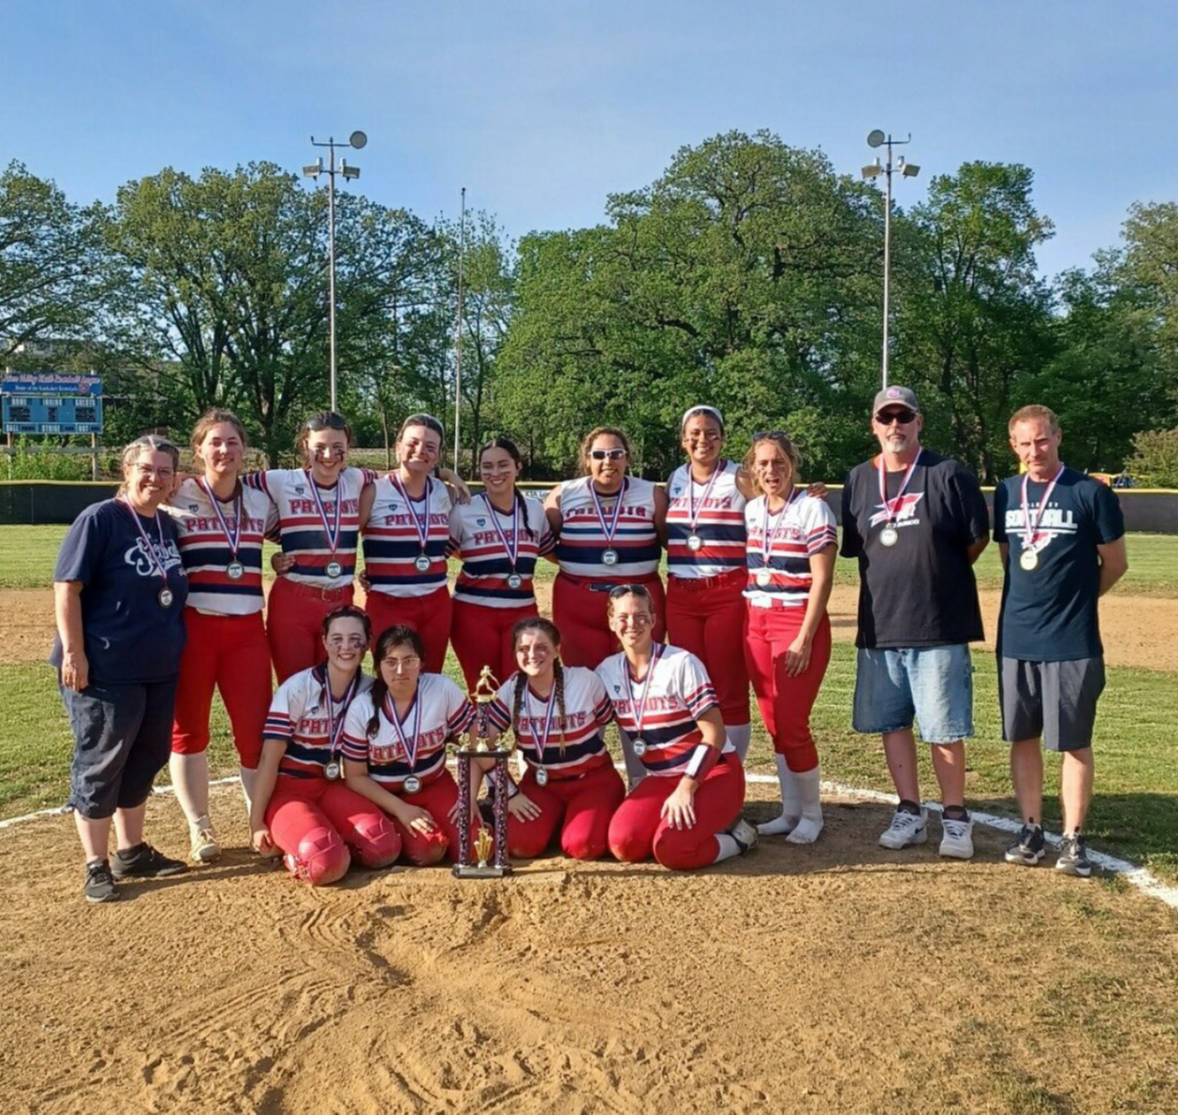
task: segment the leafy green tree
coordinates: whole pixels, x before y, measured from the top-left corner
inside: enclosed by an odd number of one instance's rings
[[[1150,487],[1175,488],[1179,478],[1179,430],[1142,431],[1134,437],[1134,452],[1126,464],[1126,471],[1130,473],[1138,484]]]

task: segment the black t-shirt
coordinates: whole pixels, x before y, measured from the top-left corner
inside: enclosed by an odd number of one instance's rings
[[[995,490],[994,541],[1009,545],[1005,572],[997,649],[1001,655],[1026,661],[1054,662],[1096,657],[1102,653],[1097,607],[1099,572],[1096,546],[1117,541],[1125,532],[1118,496],[1107,486],[1066,467],[1060,478],[1040,519],[1030,548],[1038,554],[1036,568],[1023,570],[1019,559],[1026,547],[1022,501],[1022,477],[1010,477]],[[1047,484],[1028,480],[1029,512],[1033,523]]]
[[[189,586],[178,548],[176,528],[170,516],[160,512],[153,518],[138,516],[126,502],[114,499],[90,505],[77,517],[62,543],[54,575],[55,582],[78,581],[83,585],[80,597],[85,652],[92,682],[144,684],[176,677],[185,640],[183,613]],[[162,562],[173,599],[169,607],[161,606],[158,596],[166,584],[159,570]],[[49,662],[60,668],[63,649],[58,635]],[[148,540],[147,549],[136,525],[136,518]]]
[[[989,524],[986,506],[976,477],[960,462],[923,449],[893,523],[899,539],[891,548],[882,544],[881,535],[891,518],[880,497],[876,458],[854,468],[846,479],[842,497],[842,556],[859,558],[860,584],[856,646],[864,648],[922,647],[961,644],[982,639],[983,631],[975,578],[967,553],[969,546],[988,536]],[[888,499],[895,502],[905,475],[904,471],[885,474]]]

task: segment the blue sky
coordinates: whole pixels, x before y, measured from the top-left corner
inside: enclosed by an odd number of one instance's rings
[[[39,176],[54,178],[74,201],[111,200],[120,184],[170,165],[193,173],[262,158],[296,170],[316,157],[308,139],[366,130],[370,146],[355,155],[362,192],[387,205],[404,205],[426,219],[458,213],[460,187],[467,186],[468,206],[493,212],[509,234],[598,223],[607,193],[644,186],[664,171],[676,149],[723,131],[769,128],[791,145],[822,148],[837,169],[855,174],[871,155],[863,139],[876,126],[914,139],[906,154],[923,172],[897,189],[902,205],[921,199],[932,174],[952,172],[968,159],[1026,163],[1036,172],[1035,202],[1056,223],[1057,236],[1038,253],[1045,274],[1088,263],[1093,250],[1115,244],[1128,205],[1134,201],[1176,199],[1176,7],[1174,1],[992,0],[985,4],[904,0],[888,3],[782,0],[569,0],[435,0],[431,3],[285,0],[134,0],[105,4],[67,0],[25,0],[5,7],[0,164],[17,157]]]

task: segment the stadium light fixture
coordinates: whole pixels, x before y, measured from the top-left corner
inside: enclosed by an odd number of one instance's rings
[[[350,146],[355,149],[362,149],[367,143],[367,136],[362,130],[352,132],[346,145],[331,138],[325,142],[317,141],[311,136],[311,145],[329,150],[328,164],[325,168],[322,157],[318,158],[316,164],[303,167],[304,176],[317,180],[320,173],[328,175],[329,249],[329,314],[330,408],[337,411],[336,310],[335,274],[335,178],[338,172],[346,180],[356,180],[360,175],[360,168],[348,165],[342,158],[338,168],[336,161],[336,147]]]
[[[899,156],[894,166],[893,147],[910,143],[911,134],[904,140],[898,140],[878,129],[874,129],[867,135],[867,144],[874,149],[884,146],[886,153],[883,165],[878,155],[873,164],[863,167],[861,173],[865,180],[873,180],[883,174],[885,179],[884,256],[883,293],[882,387],[888,387],[890,335],[890,242],[892,191],[892,176],[895,169],[902,177],[915,178],[921,169],[917,166],[906,162],[903,156]]]

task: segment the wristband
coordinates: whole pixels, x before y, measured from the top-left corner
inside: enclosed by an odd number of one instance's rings
[[[720,759],[720,749],[701,743],[695,747],[684,772],[687,776],[701,782]]]

